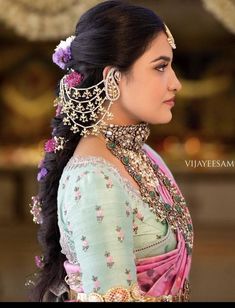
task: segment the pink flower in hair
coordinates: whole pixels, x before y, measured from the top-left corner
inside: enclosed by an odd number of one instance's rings
[[[56,111],[56,116],[59,116],[61,112],[62,108],[62,106],[60,105],[58,105]]]
[[[42,267],[43,269],[44,264],[44,260],[43,256],[35,256],[35,263],[37,267],[41,269]]]
[[[75,71],[73,71],[65,77],[65,84],[69,87],[77,87],[75,86],[79,85],[83,78],[81,74]]]
[[[49,153],[52,152],[54,152],[55,146],[55,142],[54,138],[52,138],[48,140],[45,144],[45,151]]]

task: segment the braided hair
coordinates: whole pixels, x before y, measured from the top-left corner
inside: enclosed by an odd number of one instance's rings
[[[133,64],[144,52],[152,41],[160,32],[164,31],[164,23],[154,12],[149,9],[140,6],[129,4],[125,1],[115,0],[109,0],[98,4],[90,9],[81,16],[76,26],[76,30],[72,39],[70,39],[70,53],[68,57],[62,57],[65,63],[62,67],[68,71],[71,69],[82,76],[79,85],[76,87],[86,88],[98,83],[103,79],[103,69],[107,66],[115,66],[121,73],[127,73]],[[57,110],[56,114],[51,122],[52,132],[52,138],[45,144],[45,155],[40,165],[40,169],[38,178],[39,182],[39,189],[38,194],[35,198],[37,204],[42,204],[39,210],[40,214],[40,226],[38,232],[38,240],[42,249],[43,261],[37,274],[37,278],[34,285],[30,291],[30,300],[35,301],[51,301],[56,300],[56,296],[50,291],[64,283],[64,279],[66,275],[63,264],[66,259],[65,255],[61,253],[60,236],[57,219],[57,194],[60,178],[64,168],[74,152],[81,138],[80,133],[73,133],[68,126],[64,125],[63,120],[64,115]],[[58,139],[66,140],[61,150],[55,151],[55,144]],[[57,87],[57,96],[59,96],[59,87]],[[87,125],[93,124],[88,121]]]

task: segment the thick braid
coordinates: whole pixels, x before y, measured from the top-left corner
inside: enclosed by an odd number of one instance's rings
[[[53,136],[63,136],[67,141],[63,150],[57,151],[45,152],[44,159],[40,165],[39,176],[38,175],[39,183],[39,192],[36,197],[41,205],[40,216],[41,222],[39,219],[40,227],[38,233],[38,239],[42,249],[42,254],[41,263],[37,265],[41,268],[37,276],[37,294],[33,294],[33,300],[39,301],[43,301],[43,296],[52,286],[56,286],[64,281],[65,273],[63,264],[65,257],[61,252],[61,247],[59,243],[60,236],[57,219],[57,192],[60,178],[64,168],[74,151],[81,137],[79,134],[73,134],[68,127],[63,125],[62,116],[55,116],[52,121]],[[44,173],[40,172],[44,169]]]
[[[134,63],[146,50],[154,37],[165,30],[163,21],[149,9],[129,4],[120,0],[108,0],[100,3],[90,9],[81,16],[76,26],[75,36],[71,36],[57,46],[53,55],[53,62],[66,71],[66,77],[58,92],[56,116],[52,119],[52,138],[45,143],[45,156],[40,164],[38,176],[39,186],[38,195],[33,197],[31,212],[34,217],[34,221],[40,225],[38,236],[39,242],[42,248],[42,258],[37,258],[39,269],[34,286],[31,290],[30,299],[34,301],[51,300],[58,299],[50,290],[56,290],[56,287],[64,283],[65,273],[63,265],[65,257],[61,252],[60,240],[57,217],[57,193],[62,172],[80,140],[82,135],[78,129],[73,130],[70,121],[76,120],[76,128],[84,124],[88,127],[95,122],[89,116],[86,122],[76,116],[74,112],[80,114],[79,99],[76,88],[81,89],[82,97],[87,100],[85,88],[88,88],[92,95],[99,91],[95,85],[102,81],[104,68],[110,66],[118,70],[117,74],[110,69],[110,87],[105,83],[105,91],[97,95],[92,102],[103,102],[105,95],[111,100],[115,101],[119,94],[117,87],[118,80],[121,74],[129,73]],[[78,109],[74,109],[76,102],[70,104],[71,94],[77,101]],[[91,101],[83,106],[93,109]],[[68,92],[65,84],[72,90]],[[102,115],[102,108],[98,115]],[[86,110],[80,110],[85,114]],[[91,117],[95,117],[91,111]]]

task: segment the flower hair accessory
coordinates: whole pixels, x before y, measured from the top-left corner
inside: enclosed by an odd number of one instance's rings
[[[71,70],[71,72],[67,75],[65,77],[65,83],[69,88],[78,86],[81,82],[83,79],[83,78],[82,74],[79,73],[73,70]]]
[[[55,49],[55,51],[53,54],[52,58],[54,63],[58,65],[60,68],[65,69],[65,66],[69,61],[72,58],[71,53],[71,47],[70,47],[72,42],[75,38],[75,36],[70,36],[65,40],[61,40],[59,44]]]
[[[44,266],[44,257],[45,256],[41,255],[42,256],[36,255],[34,259],[35,261],[36,266],[40,269],[42,269]]]
[[[32,196],[32,204],[30,204],[31,209],[30,212],[33,216],[33,222],[35,222],[37,224],[42,224],[43,222],[42,216],[41,213],[42,209],[42,205],[41,201],[40,201],[38,196]]]
[[[58,137],[54,136],[54,137],[48,140],[45,144],[44,149],[45,147],[45,152],[49,153],[52,152],[56,153],[57,151],[65,149],[64,148],[64,144],[65,146],[66,141],[64,137]]]
[[[44,167],[42,167],[38,173],[37,177],[37,181],[40,181],[48,174],[48,170]]]

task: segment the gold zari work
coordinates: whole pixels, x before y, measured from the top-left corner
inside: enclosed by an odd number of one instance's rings
[[[91,293],[87,294],[83,293],[78,293],[73,290],[70,290],[69,295],[69,299],[80,302],[189,302],[189,286],[188,281],[186,281],[183,289],[176,295],[172,295],[150,296],[145,296],[144,293],[140,289],[137,283],[135,283],[129,288],[120,287],[116,287],[109,289],[106,293],[102,295],[97,293]]]

